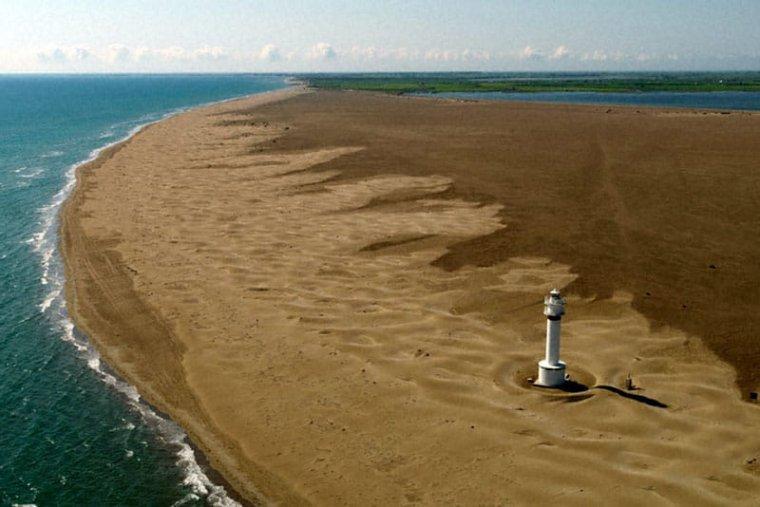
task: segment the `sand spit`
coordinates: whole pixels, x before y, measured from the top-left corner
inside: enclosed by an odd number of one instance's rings
[[[760,492],[760,409],[740,400],[733,370],[705,347],[699,337],[669,326],[655,326],[634,308],[635,295],[620,289],[604,298],[570,296],[564,331],[564,355],[571,375],[592,388],[575,394],[540,390],[525,384],[543,350],[542,295],[553,286],[573,286],[578,276],[574,268],[543,255],[515,256],[480,267],[465,263],[452,270],[437,267],[453,246],[503,231],[510,207],[495,199],[459,192],[461,183],[447,174],[408,173],[396,157],[383,158],[353,130],[314,137],[307,144],[302,136],[315,116],[293,117],[298,104],[321,100],[321,94],[287,92],[195,110],[152,126],[79,172],[79,183],[63,214],[63,243],[69,277],[68,295],[75,320],[96,342],[106,358],[153,403],[176,419],[240,493],[253,500],[329,505],[569,503],[671,504],[754,503]],[[352,173],[345,167],[360,161],[382,165],[387,169],[373,174]],[[630,371],[640,388],[636,399],[616,393]]]

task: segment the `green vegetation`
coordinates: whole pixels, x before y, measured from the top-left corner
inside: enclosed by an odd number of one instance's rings
[[[398,94],[417,93],[486,92],[646,92],[660,91],[681,92],[747,91],[760,91],[760,73],[754,72],[730,73],[671,73],[649,74],[638,73],[600,74],[521,74],[517,73],[503,74],[454,73],[446,74],[328,74],[299,76],[301,80],[313,87],[322,89],[374,91]]]

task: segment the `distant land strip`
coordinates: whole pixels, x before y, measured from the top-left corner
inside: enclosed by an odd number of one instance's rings
[[[596,92],[600,93],[679,92],[760,91],[760,72],[742,72],[738,73],[673,73],[647,74],[629,73],[620,75],[603,73],[587,75],[575,74],[512,74],[508,75],[468,73],[438,74],[324,74],[299,76],[300,80],[317,89],[370,91],[396,94],[429,93],[477,92],[529,93],[534,92]]]

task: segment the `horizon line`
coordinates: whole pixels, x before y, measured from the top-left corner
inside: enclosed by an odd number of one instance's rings
[[[615,69],[598,70],[590,69],[580,69],[578,70],[351,70],[329,71],[173,71],[146,71],[112,72],[108,71],[72,72],[28,71],[0,71],[0,76],[53,76],[120,75],[124,76],[133,75],[252,75],[273,76],[341,74],[345,75],[356,74],[495,74],[505,73],[518,74],[611,74],[626,73],[631,74],[664,73],[682,74],[697,73],[760,73],[760,69],[694,69],[690,70],[676,69],[651,69],[647,70]]]

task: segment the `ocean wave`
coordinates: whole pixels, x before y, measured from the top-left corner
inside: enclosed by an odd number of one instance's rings
[[[50,203],[38,210],[40,218],[38,230],[26,241],[39,256],[41,267],[40,283],[49,289],[38,306],[40,311],[49,317],[60,330],[62,339],[70,343],[104,383],[121,394],[130,408],[139,414],[141,418],[170,448],[175,450],[176,464],[183,473],[182,484],[190,489],[191,493],[180,501],[188,502],[187,498],[204,499],[207,504],[222,507],[230,507],[241,505],[228,496],[224,487],[213,483],[200,466],[183,430],[171,420],[161,417],[147,404],[143,402],[136,388],[112,375],[103,365],[99,354],[84,336],[78,333],[67,312],[64,291],[65,278],[62,262],[58,255],[57,242],[58,215],[61,207],[76,185],[76,168],[95,159],[102,151],[130,138],[151,123],[186,110],[182,108],[158,117],[154,115],[152,122],[140,124],[131,129],[127,136],[92,151],[86,159],[67,167],[63,186],[53,197]]]
[[[65,152],[58,150],[52,150],[52,151],[45,153],[41,155],[41,158],[53,158],[62,156]]]
[[[18,169],[14,172],[18,173],[20,178],[31,179],[35,178],[43,173],[43,168],[39,167],[32,168],[28,168],[24,167],[25,171],[21,173]]]

